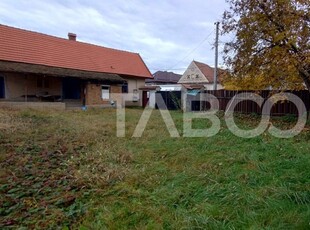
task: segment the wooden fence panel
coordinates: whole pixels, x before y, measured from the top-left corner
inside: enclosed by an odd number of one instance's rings
[[[225,111],[226,111],[228,105],[232,98],[238,94],[243,93],[254,93],[260,95],[264,99],[263,104],[264,105],[268,98],[277,93],[277,91],[261,90],[263,91],[238,91],[220,90],[216,91],[212,90],[207,90],[203,93],[211,94],[215,96],[219,101],[219,109]],[[297,115],[298,113],[297,107],[294,103],[287,101],[278,101],[271,109],[271,116],[281,116],[290,114]],[[258,106],[255,102],[248,100],[243,100],[237,104],[234,111],[248,114],[253,113],[262,114],[262,107]],[[302,91],[285,91],[291,93],[299,97],[303,102],[306,107],[307,111],[310,112],[310,93],[306,89]]]

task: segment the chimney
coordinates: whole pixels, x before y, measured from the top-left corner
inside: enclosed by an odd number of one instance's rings
[[[68,33],[68,39],[72,41],[76,41],[76,39],[77,35],[73,33]]]

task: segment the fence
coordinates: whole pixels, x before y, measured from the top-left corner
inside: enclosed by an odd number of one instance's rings
[[[165,103],[168,110],[177,110],[181,109],[181,91],[160,91],[156,93],[159,94],[162,96],[162,97]],[[156,105],[156,109],[158,109],[157,103]]]
[[[268,98],[277,93],[276,91],[262,90],[264,91],[236,91],[220,90],[216,91],[212,90],[207,90],[203,92],[205,93],[212,94],[218,99],[219,103],[219,109],[225,111],[227,107],[230,100],[236,95],[242,93],[254,93],[260,95],[264,100],[263,105]],[[271,116],[281,116],[290,114],[295,115],[299,114],[297,108],[293,102],[283,100],[285,101],[280,101],[275,104],[271,109]],[[255,102],[248,100],[243,100],[238,103],[233,111],[244,113],[253,113],[262,114],[262,107],[258,106]],[[299,97],[303,102],[306,107],[307,111],[310,111],[310,95],[309,91],[304,90],[302,91],[285,91],[295,95]],[[209,105],[208,102],[200,102],[204,104],[200,107],[208,110]]]

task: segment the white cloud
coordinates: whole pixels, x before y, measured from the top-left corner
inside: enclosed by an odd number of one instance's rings
[[[220,19],[225,7],[225,0],[195,0],[191,1],[185,0],[166,0],[153,1],[131,0],[126,1],[120,0],[109,1],[87,0],[60,0],[48,1],[34,0],[30,1],[22,0],[17,1],[7,0],[0,0],[0,23],[62,37],[66,37],[68,32],[73,32],[77,34],[79,40],[118,49],[139,52],[152,72],[174,67],[176,72],[181,72],[193,59],[213,65],[215,52],[211,49],[214,38],[213,34],[193,52],[189,53],[209,34],[214,31],[214,22]]]

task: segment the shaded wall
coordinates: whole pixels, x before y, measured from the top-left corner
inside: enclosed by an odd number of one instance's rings
[[[0,73],[0,75],[4,77],[5,91],[5,99],[12,100],[21,100],[25,99],[26,94],[29,98],[34,97],[39,94],[59,95],[60,97],[62,94],[62,78],[48,77],[50,76],[44,77],[39,75],[35,75],[27,74],[27,75],[19,73]]]

